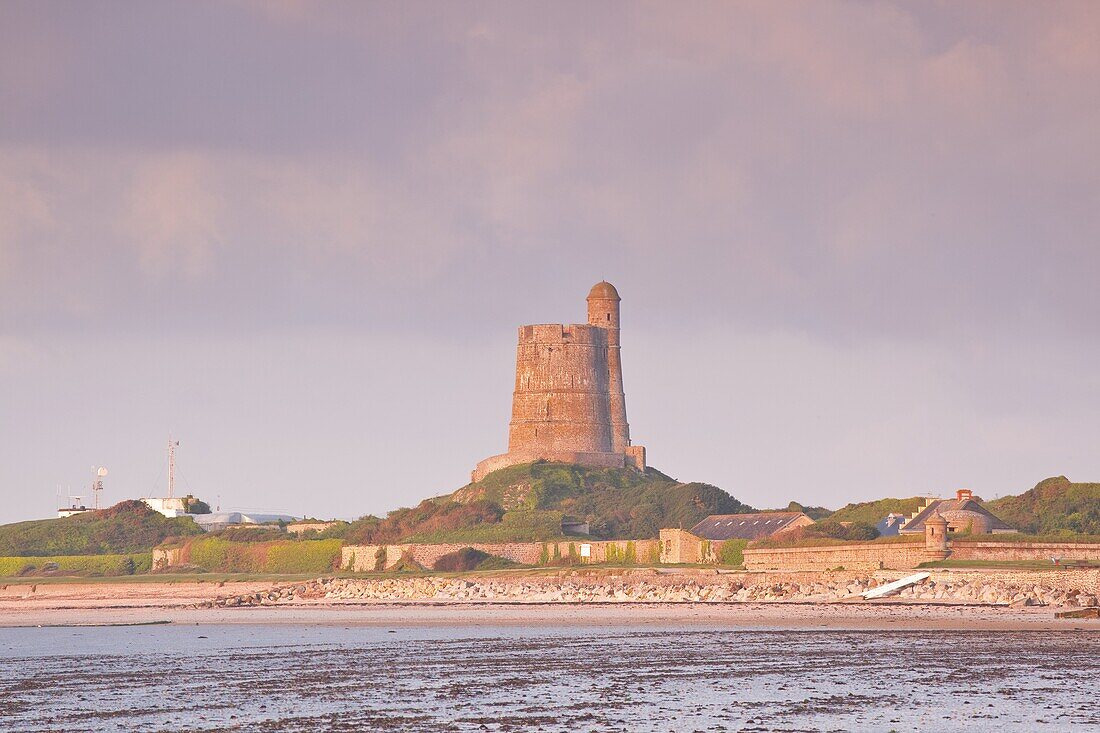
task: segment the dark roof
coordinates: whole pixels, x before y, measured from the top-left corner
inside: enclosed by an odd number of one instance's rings
[[[956,514],[960,512],[969,512],[983,515],[989,519],[989,531],[1012,531],[1011,527],[972,498],[933,500],[918,515],[906,522],[900,530],[902,533],[923,532],[925,523],[933,514],[937,513],[954,525],[963,515]]]
[[[906,517],[904,514],[890,513],[876,524],[876,528],[881,536],[894,536],[898,535],[900,527],[905,523]]]
[[[800,512],[765,512],[748,514],[712,515],[701,521],[690,530],[692,534],[707,540],[743,539],[751,540],[771,536],[777,532],[790,527],[793,522],[806,515]]]

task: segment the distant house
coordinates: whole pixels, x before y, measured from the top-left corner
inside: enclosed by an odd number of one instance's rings
[[[781,534],[799,527],[807,526],[814,523],[813,519],[801,512],[764,512],[749,514],[711,515],[691,528],[690,533],[702,539],[714,541],[734,539],[756,540]]]
[[[973,534],[986,534],[1009,533],[1016,531],[973,499],[972,491],[968,489],[958,489],[956,499],[930,499],[897,529],[900,534],[924,534],[926,522],[936,513],[948,522],[947,532],[969,532]]]
[[[82,505],[78,505],[74,503],[68,507],[58,509],[57,514],[58,518],[65,518],[92,511],[92,508]]]
[[[876,529],[880,536],[898,536],[901,525],[903,526],[907,518],[905,514],[897,513],[890,513],[876,524]]]
[[[183,516],[190,516],[195,511],[203,511],[207,509],[205,503],[189,494],[181,497],[148,497],[140,499],[148,507],[168,518]],[[196,510],[197,505],[204,508]]]
[[[234,511],[189,515],[204,531],[210,532],[238,526],[250,526],[280,522],[287,523],[295,522],[298,518],[291,515],[274,513],[259,513]]]

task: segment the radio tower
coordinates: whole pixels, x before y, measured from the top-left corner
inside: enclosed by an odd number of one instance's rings
[[[103,478],[109,473],[105,467],[101,467],[96,470],[93,466],[93,470],[96,477],[92,485],[92,491],[94,499],[94,509],[99,511],[99,495],[103,488]]]
[[[175,447],[179,445],[179,441],[173,441],[169,435],[168,444],[168,498],[173,498],[174,494],[175,476]]]

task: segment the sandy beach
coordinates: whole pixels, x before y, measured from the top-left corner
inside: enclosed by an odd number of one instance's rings
[[[219,584],[208,582],[125,582],[14,584],[0,589],[0,627],[169,623],[188,624],[317,624],[392,627],[427,626],[602,626],[637,625],[729,628],[844,629],[1035,630],[1100,630],[1100,619],[1057,619],[1053,608],[907,602],[889,599],[870,602],[812,603],[773,602],[769,603],[507,603],[414,601],[410,602],[359,602],[325,599],[253,607],[213,608],[198,606],[219,597],[267,591],[281,583],[248,581]]]

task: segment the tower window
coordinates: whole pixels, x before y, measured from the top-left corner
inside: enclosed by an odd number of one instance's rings
[[[610,321],[610,313],[606,314],[606,320],[609,321]]]

